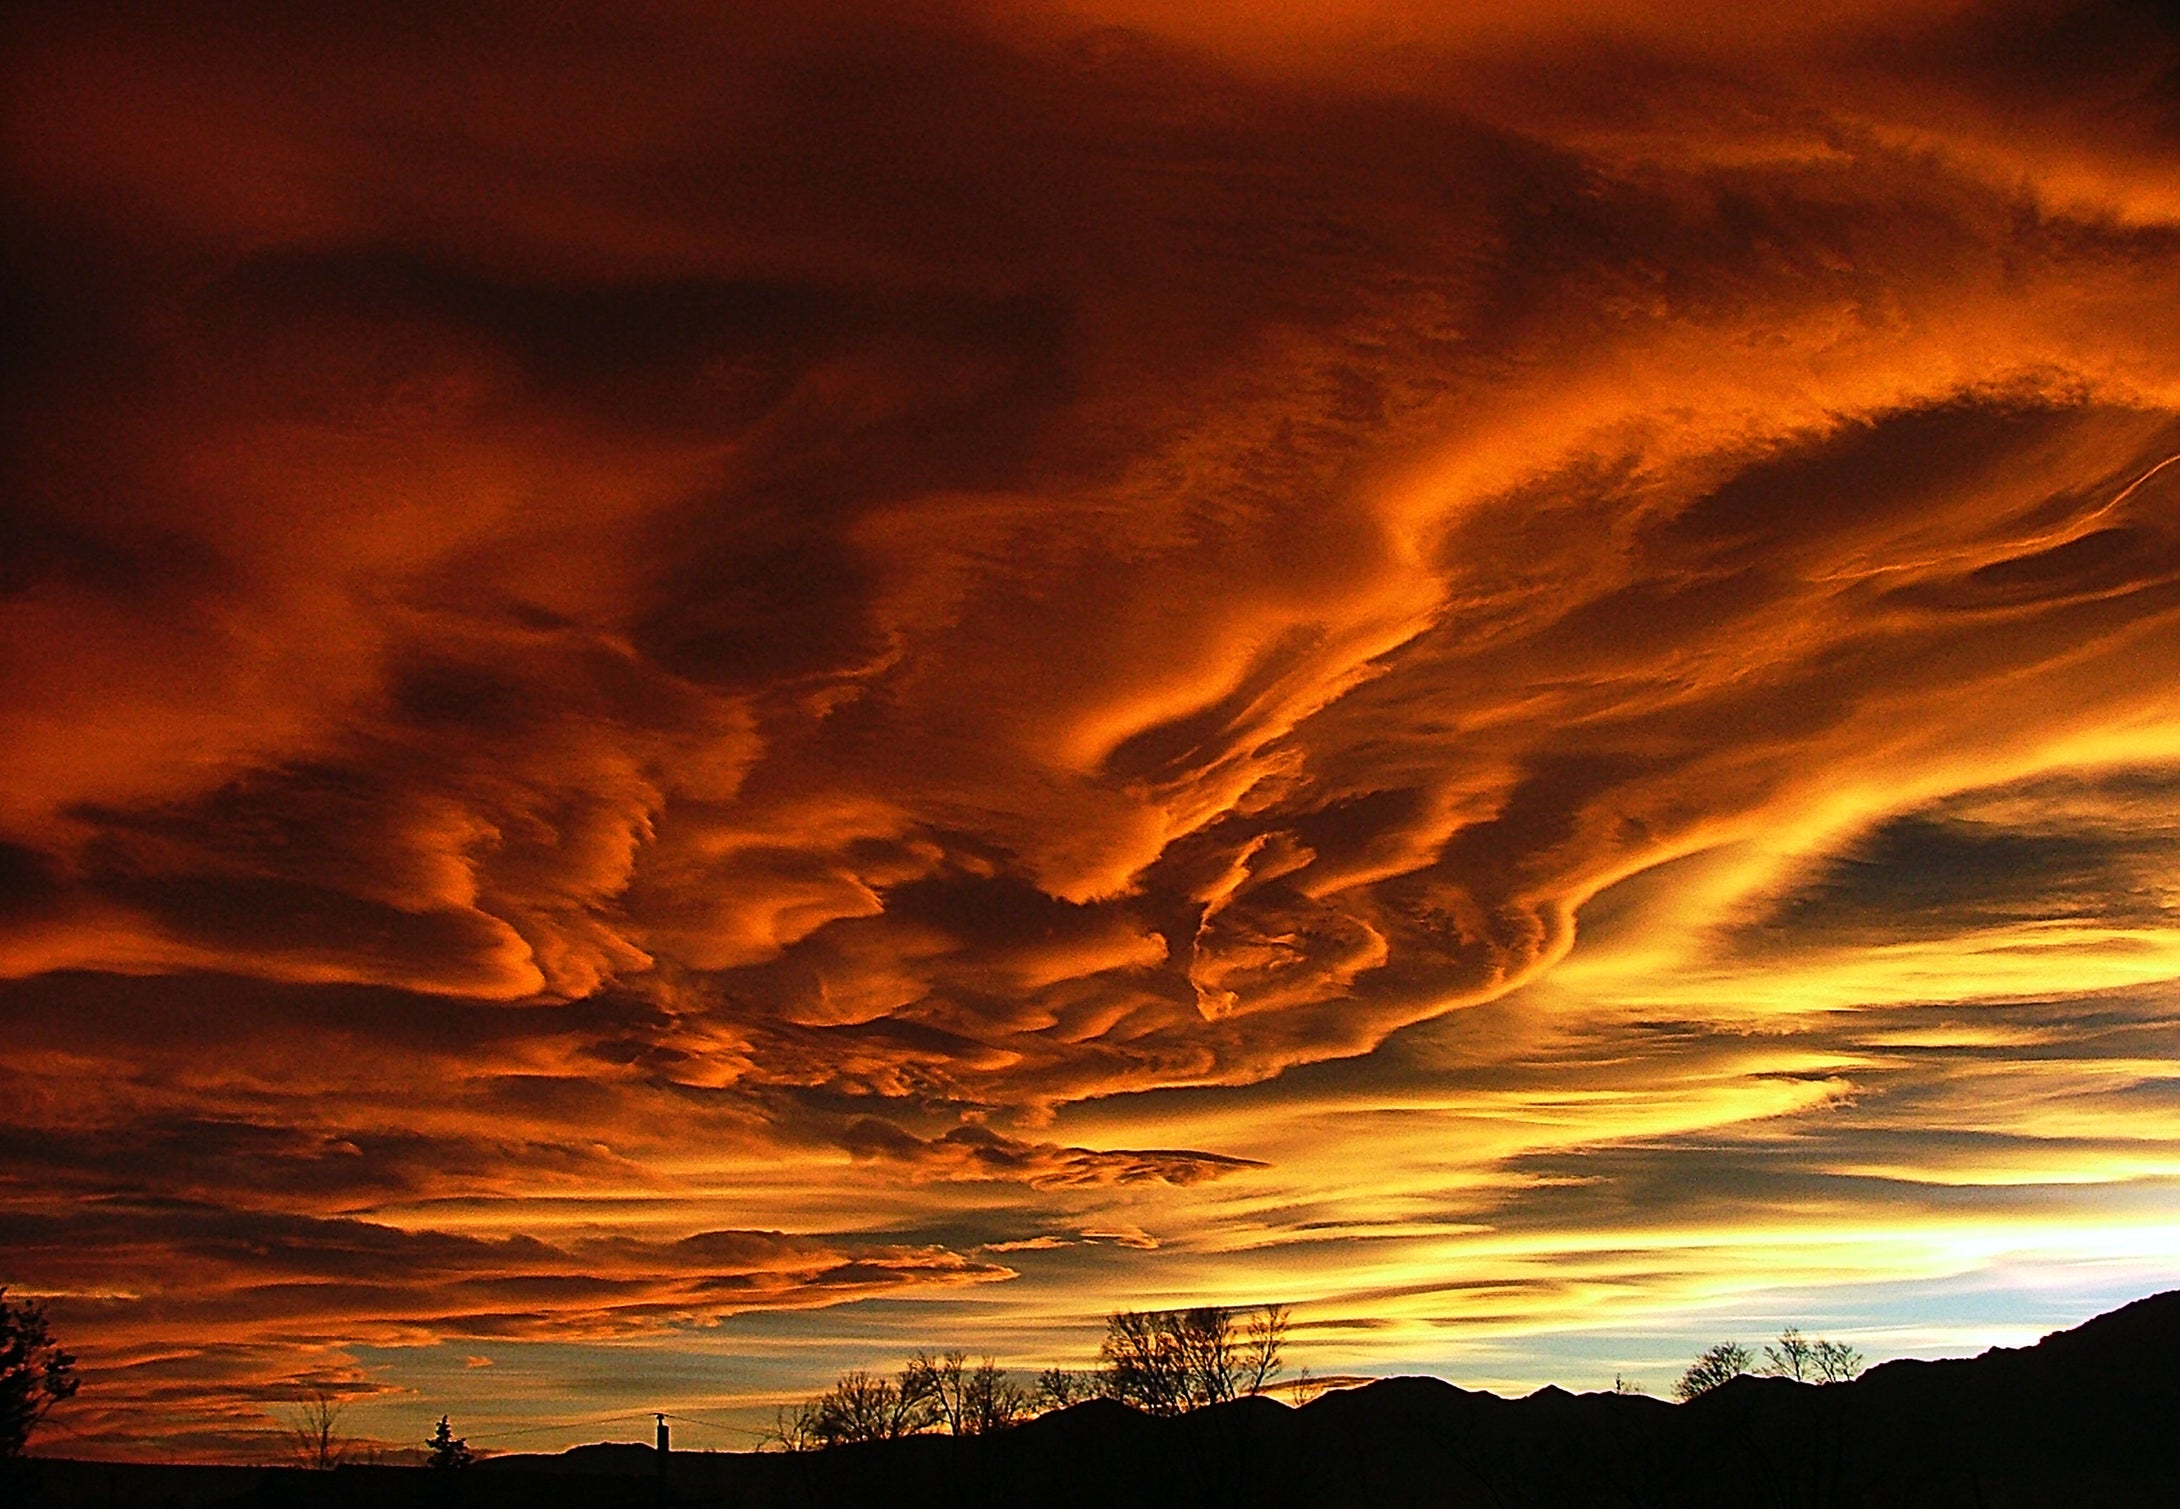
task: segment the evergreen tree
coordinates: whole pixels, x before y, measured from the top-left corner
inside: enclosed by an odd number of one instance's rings
[[[441,1415],[434,1434],[428,1444],[430,1453],[429,1462],[432,1468],[445,1471],[456,1471],[470,1466],[474,1455],[464,1439],[452,1435],[449,1416]]]

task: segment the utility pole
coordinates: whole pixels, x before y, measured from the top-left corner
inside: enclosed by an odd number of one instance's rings
[[[663,1503],[667,1495],[667,1485],[669,1446],[669,1428],[665,1414],[659,1411],[656,1415],[656,1457],[658,1496]]]

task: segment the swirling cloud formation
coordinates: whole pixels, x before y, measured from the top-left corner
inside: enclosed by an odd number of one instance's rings
[[[31,7],[5,39],[9,395],[0,563],[0,999],[8,1272],[85,1339],[87,1449],[234,1450],[234,1404],[324,1372],[363,1387],[356,1348],[483,1338],[623,1339],[890,1294],[952,1304],[1025,1359],[1120,1296],[1292,1294],[1318,1304],[1326,1338],[1580,1310],[1596,1298],[1572,1233],[1611,1226],[1626,1251],[1683,1202],[1715,1246],[1857,1187],[2109,1187],[2116,1232],[2180,1169],[2170,1138],[2180,737],[2180,40],[2151,6],[1859,5],[1762,26],[1729,7],[1359,5],[1304,17],[1084,3],[697,7]],[[1685,1301],[1715,1264],[1634,1266],[1628,1287]],[[1326,1241],[1382,1256],[1326,1276]],[[1773,1161],[1768,1195],[1721,1179]]]

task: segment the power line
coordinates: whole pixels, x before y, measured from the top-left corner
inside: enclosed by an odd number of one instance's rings
[[[750,1427],[706,1420],[670,1412],[663,1412],[666,1419],[697,1426],[701,1428],[735,1432],[762,1438],[766,1432]]]
[[[464,1439],[489,1440],[531,1435],[553,1431],[577,1429],[629,1420],[655,1418],[662,1414],[666,1419],[704,1429],[737,1433],[761,1438],[765,1432],[754,1428],[672,1412],[652,1411],[633,1411],[614,1414],[591,1416],[513,1427],[469,1432]]]
[[[476,1439],[491,1439],[534,1434],[555,1430],[571,1429],[612,1423],[625,1420],[653,1418],[655,1411],[633,1411],[614,1414],[584,1417],[561,1421],[543,1422],[527,1426],[470,1432]]]

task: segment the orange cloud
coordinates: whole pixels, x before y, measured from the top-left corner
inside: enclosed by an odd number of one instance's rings
[[[447,1335],[623,1337],[776,1310],[863,1346],[860,1297],[900,1294],[1039,1359],[1073,1356],[1108,1302],[1294,1294],[1325,1349],[1371,1334],[1419,1358],[1454,1324],[1534,1327],[1730,1298],[1737,1252],[1785,1250],[1836,1216],[1838,1270],[1934,1283],[2010,1248],[2151,1265],[2170,1051],[2172,683],[2180,676],[2180,339],[2168,28],[2127,6],[1861,6],[1791,15],[1637,4],[1171,9],[1110,4],[407,15],[34,7],[0,45],[12,301],[0,556],[0,1277],[55,1302],[115,1391],[103,1442],[243,1377],[261,1389]]]

